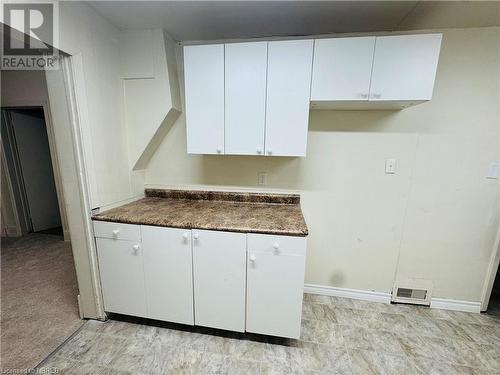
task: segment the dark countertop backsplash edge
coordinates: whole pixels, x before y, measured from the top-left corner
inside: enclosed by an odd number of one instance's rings
[[[206,190],[193,190],[171,189],[167,189],[145,188],[145,197],[151,197],[173,199],[202,200],[225,201],[247,203],[285,204],[300,204],[300,194],[294,194],[268,193],[246,192],[212,191]]]

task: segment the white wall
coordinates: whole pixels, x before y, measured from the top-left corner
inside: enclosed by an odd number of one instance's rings
[[[180,117],[153,157],[145,173],[146,184],[170,186],[210,185],[217,188],[230,186],[247,189],[257,189],[257,172],[268,171],[268,189],[295,190],[301,192],[303,212],[310,230],[306,275],[306,283],[349,288],[390,292],[396,277],[402,279],[412,277],[431,279],[434,283],[434,297],[473,301],[480,301],[488,264],[494,247],[494,238],[499,224],[500,206],[499,180],[485,179],[489,162],[500,161],[500,28],[445,30],[433,101],[401,111],[311,111],[308,138],[308,153],[306,158],[295,158],[232,156],[199,156],[186,154],[185,115]],[[398,168],[396,175],[384,175],[385,158],[397,158]]]
[[[123,118],[123,89],[121,77],[120,40],[120,31],[87,5],[79,2],[60,2],[60,49],[73,56],[73,66],[75,73],[76,91],[90,193],[91,207],[106,206],[129,198],[142,193],[142,177],[130,172],[128,157],[127,136],[125,122]]]
[[[120,33],[121,41],[120,51],[122,64],[121,69],[123,81],[124,115],[128,136],[129,169],[144,170],[164,136],[175,122],[180,114],[180,103],[175,56],[172,52],[175,44],[160,28],[153,30],[125,30]]]
[[[167,132],[179,114],[178,95],[175,86],[179,84],[169,76],[175,71],[175,57],[171,53],[173,41],[161,30],[119,30],[87,5],[79,2],[62,2],[60,6],[60,49],[72,56],[76,91],[91,204],[92,208],[112,205],[142,194],[144,186],[144,169],[155,150],[161,138]]]

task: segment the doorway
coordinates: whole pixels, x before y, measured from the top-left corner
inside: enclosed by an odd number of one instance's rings
[[[32,107],[10,107],[1,109],[1,123],[2,191],[7,193],[2,198],[2,219],[16,224],[16,232],[12,234],[2,226],[1,254],[1,349],[1,371],[6,372],[17,372],[23,369],[32,369],[82,325],[78,305],[78,288],[71,243],[64,240],[63,224],[64,220],[59,201],[56,178],[60,171],[52,157],[44,106]],[[5,208],[7,200],[10,210]]]
[[[490,298],[488,306],[486,313],[490,315],[500,316],[500,266],[497,270],[496,276],[494,281]]]
[[[47,131],[44,114],[42,107],[34,108],[15,108],[2,110],[2,121],[1,128],[6,164],[14,198],[21,234],[34,233],[63,234],[61,217]]]

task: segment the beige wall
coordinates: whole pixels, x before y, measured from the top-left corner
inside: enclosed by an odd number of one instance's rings
[[[499,222],[500,204],[499,180],[485,179],[488,163],[500,160],[500,28],[445,30],[433,101],[401,111],[311,111],[308,138],[307,158],[215,156],[191,156],[186,153],[185,118],[181,116],[155,154],[145,173],[146,185],[205,185],[257,189],[257,172],[268,171],[268,188],[301,191],[303,212],[310,230],[306,276],[307,283],[347,288],[390,292],[395,278],[427,278],[434,282],[434,297],[474,301],[480,300]],[[397,158],[397,175],[384,175],[385,158]]]

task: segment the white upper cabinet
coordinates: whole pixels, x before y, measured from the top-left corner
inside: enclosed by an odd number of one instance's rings
[[[353,38],[315,39],[311,96],[311,101],[351,101],[368,100],[375,42],[375,37],[351,37]]]
[[[409,35],[377,37],[375,50],[370,95],[370,100],[375,101],[423,101],[432,99],[434,83],[439,56],[442,34],[421,34],[417,35]]]
[[[264,155],[269,156],[306,156],[309,109],[400,109],[429,100],[432,96],[442,38],[442,34],[420,34],[414,35],[357,37],[308,40],[266,41],[209,45],[184,46],[185,99],[188,153],[199,154]]]
[[[294,40],[292,41],[277,41],[269,42],[268,48],[266,120],[265,150],[266,155],[281,156],[305,156],[306,150],[311,80],[313,49],[313,40]]]
[[[264,151],[264,145],[266,98],[267,47],[268,42],[252,42],[248,43],[225,44],[225,154],[251,155],[262,155]]]
[[[185,99],[187,134],[187,152],[197,154],[224,154],[224,44],[217,45],[184,46]]]
[[[439,56],[442,34],[419,34],[415,35],[321,39],[315,41],[311,101],[311,108],[316,109],[399,109],[423,102],[431,99]]]

